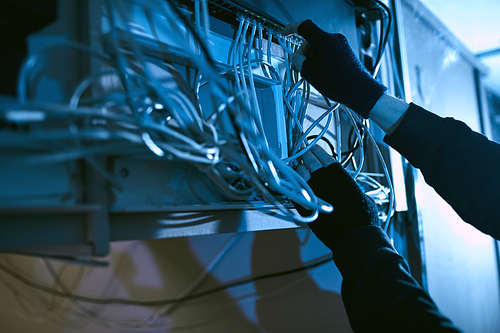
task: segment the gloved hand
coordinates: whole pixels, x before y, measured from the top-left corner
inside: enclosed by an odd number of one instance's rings
[[[297,22],[288,25],[283,29],[282,34],[286,35],[297,33],[306,39],[294,56],[292,61],[303,77],[321,93],[331,99],[341,103],[352,109],[364,118],[368,118],[368,114],[379,98],[383,95],[387,88],[372,77],[357,58],[346,37],[341,34],[331,34],[321,30],[313,21],[309,20]]]
[[[333,205],[334,209],[332,213],[321,213],[316,221],[309,223],[308,225],[318,238],[333,251],[337,243],[346,235],[350,232],[358,228],[371,225],[380,226],[377,207],[374,201],[365,194],[343,167],[330,156],[320,146],[315,146],[302,157],[303,164],[299,165],[296,170],[309,184],[317,196]],[[306,210],[298,205],[296,207],[300,213],[307,214]]]

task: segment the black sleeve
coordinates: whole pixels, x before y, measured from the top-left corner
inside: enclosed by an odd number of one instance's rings
[[[442,118],[423,109],[415,104],[411,104],[403,119],[394,132],[383,140],[407,158],[413,166],[420,169],[427,183],[434,188],[439,195],[454,208],[463,220],[471,224],[481,231],[500,240],[500,224],[497,206],[500,178],[497,174],[500,166],[500,145],[473,131],[464,123],[452,118]]]
[[[342,290],[342,296],[352,328],[355,332],[460,332],[447,318],[440,313],[435,304],[429,296],[411,276],[406,262],[394,249],[384,231],[377,226],[366,226],[354,230],[341,239],[334,249],[334,260],[343,277]]]
[[[357,332],[459,332],[447,318],[441,314],[431,299],[411,276],[406,262],[394,249],[385,232],[380,228],[376,205],[370,198],[366,196],[352,178],[337,162],[327,167],[319,169],[312,174],[309,183],[316,194],[334,205],[334,210],[329,214],[321,213],[316,221],[309,224],[310,228],[321,241],[332,250],[335,262],[343,277],[342,296],[352,328]]]

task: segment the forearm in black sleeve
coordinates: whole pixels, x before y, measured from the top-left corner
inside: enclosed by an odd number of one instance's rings
[[[500,240],[500,225],[497,205],[500,182],[498,171],[500,164],[500,145],[473,131],[465,124],[452,118],[442,118],[423,109],[415,104],[411,104],[403,119],[391,136],[386,136],[385,141],[407,158],[412,165],[421,170],[427,183],[434,188],[439,195],[450,204],[463,220],[495,238]]]
[[[371,226],[356,229],[344,237],[333,250],[335,262],[343,276],[342,291],[342,296],[351,325],[355,332],[460,332],[449,320],[440,313],[435,304],[428,295],[411,276],[406,262],[394,249],[384,231],[378,227]]]

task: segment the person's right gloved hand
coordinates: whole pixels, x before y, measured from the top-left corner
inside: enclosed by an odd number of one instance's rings
[[[342,166],[330,156],[320,146],[314,146],[311,150],[305,153],[302,158],[303,163],[298,166],[296,170],[309,184],[316,196],[332,204],[334,208],[332,213],[320,213],[316,221],[307,224],[317,237],[334,252],[335,247],[342,238],[355,229],[367,226],[380,226],[377,204],[367,196]],[[301,213],[307,215],[307,210],[296,204],[297,210]]]
[[[296,32],[306,40],[293,57],[293,62],[303,77],[321,93],[331,99],[345,105],[356,112],[364,118],[368,118],[368,114],[378,100],[385,92],[387,88],[372,77],[357,58],[346,37],[340,33],[332,34],[328,33],[319,28],[314,22],[309,20],[292,23],[283,28],[282,35],[288,35]]]

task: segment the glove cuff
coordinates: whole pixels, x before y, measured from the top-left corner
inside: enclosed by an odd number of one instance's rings
[[[387,88],[375,79],[367,72],[355,79],[356,87],[353,87],[352,92],[346,100],[344,104],[365,119],[369,119],[369,113],[379,99],[387,90]]]

